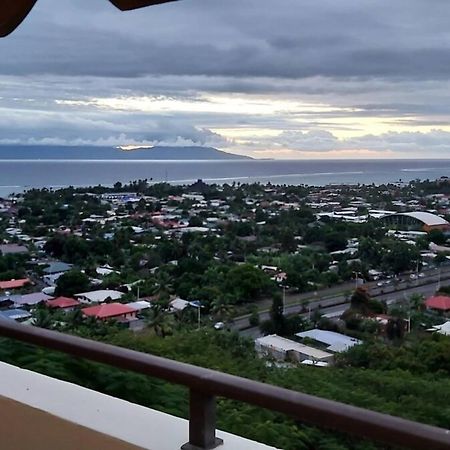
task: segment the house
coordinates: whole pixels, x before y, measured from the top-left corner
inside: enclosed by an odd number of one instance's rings
[[[138,313],[144,310],[151,308],[151,303],[147,301],[143,300],[139,301],[131,302],[125,305],[132,308]]]
[[[103,303],[109,300],[113,301],[118,300],[124,295],[122,292],[113,290],[98,290],[76,294],[75,297],[78,298],[81,303]]]
[[[13,279],[8,281],[0,281],[0,290],[9,290],[21,288],[25,286],[30,283],[30,280],[27,278],[23,279],[16,279],[18,280]]]
[[[360,340],[335,332],[317,329],[307,331],[298,333],[295,335],[303,339],[307,338],[321,343],[327,345],[326,350],[335,353],[343,352],[356,345],[363,344]]]
[[[393,316],[386,314],[378,314],[370,316],[370,319],[374,321],[378,324],[378,333],[384,337],[388,337],[390,332],[391,333],[397,334],[398,337],[404,333],[408,332],[409,326],[409,320]]]
[[[58,309],[63,310],[68,312],[72,310],[80,305],[80,302],[75,299],[67,297],[60,296],[51,300],[46,301],[46,305],[50,308]]]
[[[12,307],[14,304],[15,297],[16,298],[22,297],[19,295],[4,295],[0,297],[0,308]]]
[[[255,340],[255,349],[259,355],[269,356],[279,361],[285,361],[302,362],[306,360],[315,362],[328,363],[332,363],[334,358],[333,354],[281,337],[277,335],[269,335]]]
[[[67,272],[67,271],[71,270],[73,266],[70,264],[58,261],[53,262],[49,263],[47,267],[43,269],[43,273],[46,275],[61,273]]]
[[[57,273],[45,275],[43,276],[43,280],[46,285],[52,287],[56,286],[56,283],[59,278],[65,273],[63,272],[59,272]]]
[[[450,321],[448,321],[443,324],[434,326],[431,328],[426,331],[435,332],[436,332],[443,335],[450,336]]]
[[[182,311],[187,307],[188,307],[190,302],[180,298],[176,298],[170,302],[170,306],[172,311]]]
[[[136,310],[126,305],[118,303],[108,303],[100,305],[94,306],[82,309],[83,314],[88,317],[94,317],[100,320],[109,320],[126,321],[132,319],[136,319]]]
[[[438,295],[430,297],[425,301],[425,305],[428,310],[434,311],[446,316],[450,317],[450,296]]]
[[[4,244],[0,245],[0,252],[2,255],[13,254],[24,254],[29,252],[27,247],[21,245],[15,244]]]
[[[107,276],[114,273],[120,273],[117,271],[113,270],[111,266],[107,265],[103,266],[101,266],[96,268],[96,273],[101,276]]]
[[[29,306],[34,306],[42,302],[44,302],[51,299],[52,297],[41,292],[34,292],[36,293],[32,293],[23,295],[14,296],[14,306],[18,307]]]
[[[20,322],[25,320],[31,317],[30,313],[22,309],[7,309],[9,310],[0,311],[0,319],[14,320]]]

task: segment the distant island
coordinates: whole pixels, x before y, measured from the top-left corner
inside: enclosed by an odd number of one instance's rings
[[[157,146],[145,148],[139,148],[131,150],[125,150],[114,147],[72,146],[20,146],[6,145],[0,147],[0,159],[13,160],[13,159],[30,160],[70,159],[81,160],[135,160],[133,159],[153,160],[253,160],[249,157],[225,152],[212,147],[190,146],[181,147],[165,146]]]

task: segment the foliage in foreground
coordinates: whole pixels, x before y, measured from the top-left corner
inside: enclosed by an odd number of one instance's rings
[[[385,347],[385,353],[375,352],[373,358],[385,358],[377,364],[370,363],[371,345],[380,346],[380,344],[369,344],[357,353],[347,355],[341,362],[341,366],[324,369],[312,367],[301,367],[294,369],[278,369],[269,367],[254,354],[251,342],[240,338],[233,333],[202,330],[195,332],[181,332],[163,339],[147,335],[135,336],[127,332],[115,331],[101,337],[110,343],[278,385],[311,394],[443,427],[450,423],[450,380],[447,370],[434,370],[427,372],[426,363],[432,368],[433,354],[439,359],[445,351],[449,352],[450,345],[447,339],[428,339],[421,343],[421,351],[409,351],[407,358],[421,360],[424,352],[429,352],[429,359],[419,364],[404,365],[405,355]],[[96,364],[15,342],[0,340],[0,359],[33,370],[89,387],[96,390],[179,416],[187,417],[188,405],[186,389],[158,380]],[[240,403],[227,400],[219,400],[219,428],[287,450],[316,449],[333,450],[386,448],[305,426],[281,415]]]

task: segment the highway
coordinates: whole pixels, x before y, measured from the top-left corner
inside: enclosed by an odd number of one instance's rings
[[[368,290],[371,296],[377,300],[384,301],[389,305],[401,301],[415,293],[421,294],[426,297],[434,294],[439,286],[450,286],[450,267],[446,266],[440,269],[432,269],[422,272],[422,276],[412,280],[409,275],[405,275],[395,282],[391,279],[389,284],[379,287],[376,282],[371,282],[364,285]],[[286,297],[286,304],[284,308],[284,315],[300,314],[306,318],[318,309],[325,317],[339,317],[349,306],[349,295],[343,293],[348,291],[349,285],[344,285],[321,291],[294,296]],[[243,335],[253,337],[259,337],[259,327],[250,327],[248,315],[234,319],[231,329],[238,331]],[[259,311],[260,323],[271,318],[269,310]],[[295,297],[299,298],[297,302],[292,303]],[[355,283],[350,286],[355,289]]]

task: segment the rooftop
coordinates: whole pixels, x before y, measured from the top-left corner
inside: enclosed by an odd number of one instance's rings
[[[27,294],[16,296],[11,296],[11,297],[16,305],[35,305],[44,301],[52,299],[52,297],[41,292],[36,292],[34,293]]]
[[[97,291],[92,291],[76,294],[75,297],[84,298],[91,302],[100,303],[106,301],[108,298],[112,300],[116,300],[120,299],[123,295],[123,293],[119,291],[111,290],[95,290]]]
[[[307,355],[313,358],[321,359],[330,357],[333,355],[324,351],[287,339],[277,335],[269,335],[264,337],[258,338],[255,342],[258,344],[287,352],[292,350],[302,354]]]
[[[347,351],[350,347],[363,343],[360,340],[335,332],[317,329],[307,331],[298,333],[295,335],[301,338],[309,338],[319,342],[327,344],[329,346],[327,349],[328,351],[337,352]]]
[[[52,262],[48,264],[48,267],[44,268],[43,271],[44,274],[52,274],[56,273],[69,271],[72,267],[72,266],[73,265],[62,262],[56,261],[58,262]]]
[[[72,298],[61,296],[51,300],[46,301],[46,305],[53,308],[69,308],[78,306],[80,303],[76,300]]]
[[[26,285],[27,284],[31,281],[27,278],[23,279],[19,279],[15,280],[15,279],[7,281],[0,281],[0,289],[3,290],[20,288]]]
[[[437,215],[427,212],[423,212],[420,211],[416,212],[408,212],[391,214],[391,216],[395,215],[396,216],[404,216],[412,218],[417,220],[429,226],[450,226],[449,222],[443,218]]]
[[[82,312],[87,316],[91,316],[100,319],[110,318],[128,314],[132,314],[136,312],[134,308],[118,303],[109,303],[107,304],[99,305],[86,308],[82,309]]]
[[[0,311],[0,318],[8,319],[11,320],[15,320],[26,319],[32,316],[31,315],[30,313],[22,309],[8,309],[6,310]]]
[[[0,253],[4,255],[9,254],[13,254],[28,253],[28,249],[25,246],[17,244],[4,244],[0,245]]]
[[[426,307],[434,309],[442,310],[447,311],[445,310],[450,310],[450,297],[441,295],[439,296],[435,296],[428,298],[425,302]]]

